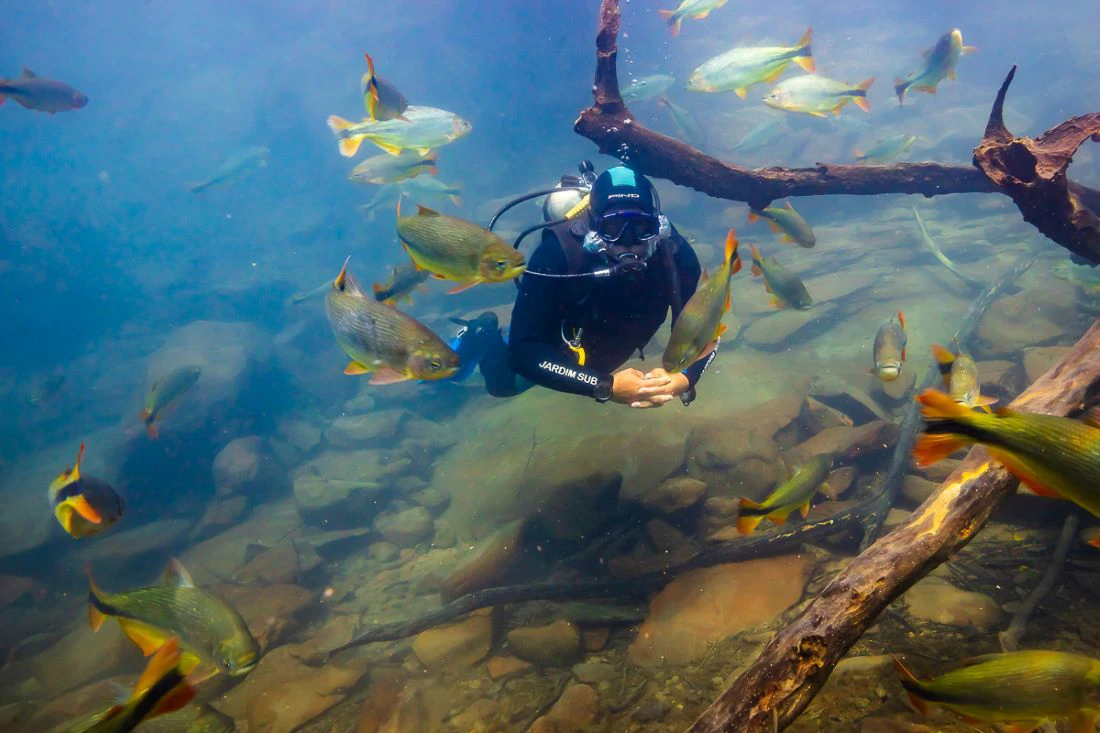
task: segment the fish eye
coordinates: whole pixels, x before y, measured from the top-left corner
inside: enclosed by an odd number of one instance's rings
[[[434,359],[430,362],[430,366],[432,370],[438,370],[442,368],[442,364],[440,360]]]
[[[499,259],[496,263],[497,269],[504,270],[507,266],[507,261],[503,259]]]

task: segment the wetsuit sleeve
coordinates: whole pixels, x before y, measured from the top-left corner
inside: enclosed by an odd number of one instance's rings
[[[518,295],[513,308],[508,340],[511,369],[536,384],[558,391],[594,397],[598,387],[610,388],[613,379],[610,373],[585,368],[577,364],[578,358],[562,340],[561,328],[570,288],[566,287],[565,280],[526,274],[522,278]],[[544,232],[543,241],[532,255],[527,266],[528,271],[552,274],[567,274],[567,263],[560,245],[552,233]]]
[[[694,294],[701,276],[701,268],[697,255],[689,243],[673,228],[673,236],[677,244],[675,260],[681,291],[681,304],[685,304]],[[692,391],[720,348],[720,337],[715,348],[706,358],[698,360],[681,372],[688,378]]]

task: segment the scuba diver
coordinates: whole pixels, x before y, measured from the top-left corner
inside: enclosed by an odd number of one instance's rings
[[[502,333],[496,315],[489,311],[464,324],[452,345],[466,366],[455,378],[466,378],[477,363],[489,394],[500,397],[514,396],[536,384],[558,391],[644,408],[660,407],[678,396],[686,406],[695,398],[695,386],[718,349],[717,341],[710,353],[681,372],[670,374],[659,368],[646,372],[622,366],[648,343],[671,311],[674,322],[697,286],[701,270],[695,251],[661,213],[659,197],[650,180],[622,165],[611,168],[596,177],[589,162],[581,163],[581,178],[565,177],[543,205],[544,223],[527,229],[516,241],[516,247],[525,235],[542,228],[542,241],[530,258],[519,285],[508,334]],[[530,194],[507,205],[490,223],[490,230],[502,213],[515,204],[540,194]],[[587,208],[581,193],[588,189]]]

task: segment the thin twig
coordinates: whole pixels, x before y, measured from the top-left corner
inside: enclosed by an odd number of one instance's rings
[[[1003,650],[1007,652],[1016,650],[1020,640],[1026,631],[1028,621],[1039,605],[1053,589],[1061,574],[1072,541],[1076,534],[1079,523],[1079,516],[1074,512],[1066,518],[1050,564],[1040,582],[1016,611],[1007,629],[998,635]]]

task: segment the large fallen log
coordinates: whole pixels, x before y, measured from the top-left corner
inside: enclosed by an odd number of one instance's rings
[[[747,169],[705,154],[680,141],[645,128],[629,110],[620,96],[616,68],[617,46],[620,12],[617,0],[601,0],[593,105],[580,113],[573,130],[596,143],[601,153],[618,157],[639,172],[666,179],[714,197],[745,202],[759,209],[782,197],[836,194],[869,195],[892,193],[932,196],[956,193],[1002,193],[1012,198],[1027,221],[1052,240],[1093,263],[1100,263],[1100,221],[1092,212],[1100,209],[1100,192],[1068,181],[1064,173],[1078,146],[1090,138],[1100,141],[1100,112],[1073,118],[1034,139],[1013,137],[1004,127],[1002,116],[1004,97],[1015,71],[1014,66],[997,97],[984,138],[974,152],[974,167],[933,163],[902,163],[887,165],[838,165],[818,163],[813,167]]]
[[[786,726],[798,716],[826,681],[832,669],[891,602],[932,569],[963,548],[984,525],[999,502],[1015,490],[1018,482],[1005,470],[991,460],[985,449],[977,446],[932,496],[913,512],[909,519],[857,557],[785,628],[775,636],[749,668],[733,682],[691,726],[687,733],[752,733]],[[1100,321],[1096,322],[1059,363],[1050,369],[1010,405],[1017,410],[1058,415],[1075,415],[1084,409],[1087,397],[1100,381]]]

